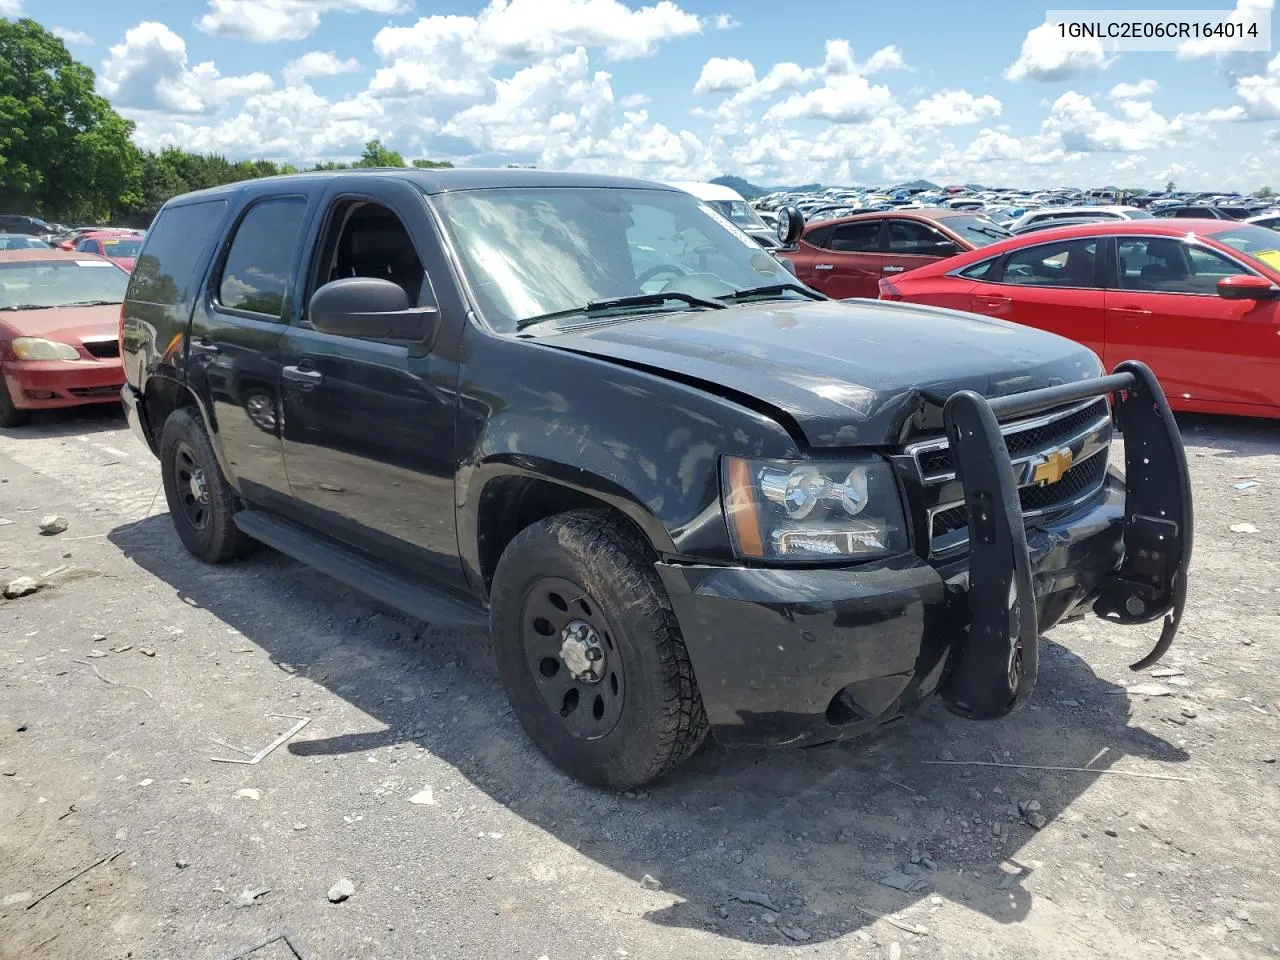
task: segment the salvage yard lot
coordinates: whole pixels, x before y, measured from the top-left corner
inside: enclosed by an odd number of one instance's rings
[[[30,428],[0,434],[0,554],[0,583],[31,575],[44,588],[0,607],[0,958],[400,958],[975,957],[1263,957],[1280,955],[1280,897],[1273,876],[1280,847],[1280,690],[1274,676],[1280,629],[1280,432],[1269,422],[1182,417],[1198,509],[1190,600],[1179,640],[1152,676],[1126,669],[1155,641],[1156,627],[1122,630],[1091,619],[1053,631],[1030,708],[984,725],[952,718],[936,702],[877,739],[796,751],[728,751],[711,743],[688,765],[640,796],[601,793],[568,780],[534,752],[505,703],[483,632],[442,631],[392,612],[267,549],[226,568],[205,567],[183,550],[167,518],[157,465],[112,410],[38,418]],[[267,714],[309,719],[299,734],[254,766],[211,762],[211,757],[261,749],[296,722]],[[69,520],[65,533],[42,537],[37,522],[49,513]],[[326,894],[343,879],[355,893],[335,905]]]

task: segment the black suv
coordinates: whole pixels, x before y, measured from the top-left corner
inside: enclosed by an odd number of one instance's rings
[[[1179,435],[1157,383],[1139,363],[1105,376],[1094,353],[1064,338],[990,319],[909,304],[831,301],[805,286],[721,215],[686,193],[644,181],[529,170],[372,170],[263,179],[178,197],[160,211],[134,269],[121,317],[126,406],[134,429],[160,459],[171,516],[184,545],[208,563],[228,562],[258,540],[433,624],[488,624],[506,693],[529,735],[554,762],[582,779],[619,788],[657,778],[695,750],[709,728],[725,742],[799,746],[872,731],[939,690],[952,710],[974,718],[1002,716],[1026,701],[1036,680],[1038,632],[1089,610],[1119,623],[1166,622],[1146,666],[1170,645],[1184,601],[1192,534],[1188,474]],[[1114,422],[1125,432],[1128,484],[1106,465]],[[780,219],[780,239],[790,243],[803,225],[794,209]]]

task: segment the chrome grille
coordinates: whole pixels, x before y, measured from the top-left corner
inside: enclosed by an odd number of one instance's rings
[[[1018,485],[1022,511],[1029,524],[1036,518],[1066,510],[1094,496],[1105,482],[1111,425],[1108,401],[1102,397],[1052,410],[1036,417],[1008,422],[1001,427]],[[924,489],[931,556],[956,550],[967,543],[967,520],[962,488],[956,477],[952,456],[946,438],[913,444],[905,452],[914,459]],[[1037,457],[1070,448],[1074,460],[1056,483],[1037,484],[1027,477]]]

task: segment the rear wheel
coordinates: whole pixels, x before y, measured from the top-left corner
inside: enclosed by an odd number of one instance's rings
[[[521,532],[505,550],[495,573],[491,595],[491,631],[501,677],[514,710],[532,740],[552,762],[582,781],[617,789],[631,788],[660,777],[694,752],[704,737],[708,725],[675,614],[656,574],[648,547],[625,522],[598,511],[576,511],[541,521]]]
[[[30,411],[17,408],[14,404],[10,395],[7,380],[0,374],[0,427],[7,428],[17,427],[27,423],[30,418]]]
[[[190,552],[208,563],[223,563],[242,555],[251,548],[253,541],[241,532],[234,522],[235,513],[240,509],[240,502],[221,471],[203,421],[192,408],[184,407],[173,412],[165,422],[161,435],[160,452],[163,483],[171,517],[179,537]]]

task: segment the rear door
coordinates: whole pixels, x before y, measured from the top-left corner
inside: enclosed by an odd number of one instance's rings
[[[881,235],[885,221],[882,217],[836,224],[826,235],[823,247],[815,250],[810,285],[833,298],[840,299],[857,297],[876,298],[879,292],[878,284],[886,258],[881,245]]]
[[[1217,296],[1216,283],[1224,277],[1256,272],[1208,246],[1172,237],[1117,237],[1116,281],[1106,295],[1106,361],[1109,368],[1122,360],[1137,359],[1149,364],[1174,404],[1199,401],[1212,403],[1280,405],[1280,301],[1226,300]]]
[[[190,384],[202,398],[211,416],[225,463],[247,499],[276,508],[291,492],[285,472],[279,430],[279,346],[289,318],[297,311],[299,293],[294,282],[301,254],[303,228],[314,204],[314,189],[298,188],[282,194],[255,194],[242,209],[211,266],[207,283],[193,314],[187,369]]]
[[[1104,298],[1099,252],[1104,242],[1099,238],[1088,237],[1046,242],[1010,251],[994,269],[990,281],[985,274],[970,293],[973,312],[1012,321],[1067,337],[1088,347],[1101,357],[1104,351]]]

